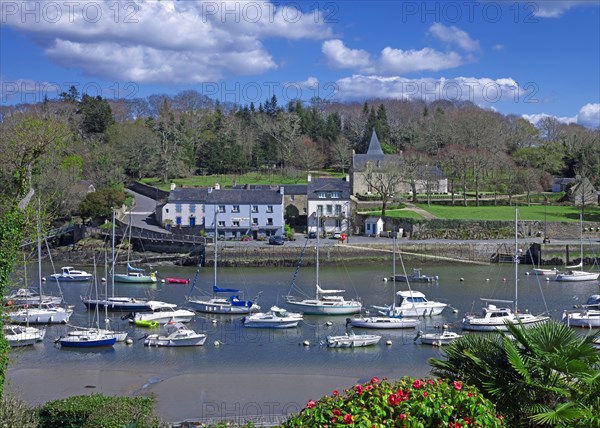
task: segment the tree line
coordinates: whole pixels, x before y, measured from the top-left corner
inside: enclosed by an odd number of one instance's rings
[[[265,170],[297,175],[324,168],[345,172],[351,167],[352,153],[365,153],[374,128],[385,153],[402,155],[404,168],[417,175],[424,165],[439,165],[448,179],[450,192],[490,192],[502,194],[530,193],[549,188],[553,177],[583,175],[600,186],[600,129],[591,130],[575,124],[566,125],[551,117],[543,118],[537,127],[519,116],[505,115],[464,102],[454,103],[446,101],[372,100],[362,103],[340,103],[314,98],[309,102],[293,101],[281,106],[275,95],[257,104],[240,105],[215,101],[191,89],[172,96],[157,95],[131,100],[111,100],[80,93],[73,87],[56,99],[28,105],[4,106],[0,109],[3,153],[9,140],[24,150],[30,142],[14,143],[26,137],[26,129],[37,120],[40,134],[58,127],[68,142],[40,159],[37,187],[46,196],[57,215],[68,215],[76,209],[82,181],[90,182],[98,189],[117,187],[132,179],[155,177],[164,182],[193,175],[236,174]],[[12,156],[3,156],[3,180],[13,181]]]

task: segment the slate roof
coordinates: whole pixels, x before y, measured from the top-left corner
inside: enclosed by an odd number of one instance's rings
[[[247,205],[253,204],[262,205],[279,205],[283,202],[283,197],[279,190],[270,189],[212,189],[212,192],[207,188],[176,188],[170,192],[168,203],[184,203],[219,204],[230,205],[234,204]]]
[[[245,184],[243,185],[236,185],[231,187],[234,189],[261,190],[279,190],[280,186],[284,188],[284,195],[306,195],[307,191],[307,184],[302,184],[270,185],[263,185]]]
[[[315,178],[308,183],[307,196],[308,200],[314,200],[323,199],[318,197],[318,192],[330,192],[337,191],[341,193],[339,200],[346,200],[350,199],[351,190],[351,186],[349,182],[342,178]]]
[[[369,161],[375,165],[382,166],[386,158],[386,156],[381,148],[381,146],[375,131],[375,128],[373,130],[371,138],[368,149],[366,154],[353,154],[353,168],[356,170],[363,170]],[[389,156],[395,156],[393,155],[386,155]]]

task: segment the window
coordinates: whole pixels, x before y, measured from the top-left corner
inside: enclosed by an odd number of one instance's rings
[[[256,226],[254,227],[258,226],[258,218],[252,218],[252,226]]]
[[[267,226],[272,226],[273,224],[273,219],[271,218],[267,218]]]
[[[190,213],[194,213],[196,210],[196,204],[189,204],[189,211]]]
[[[240,212],[240,208],[239,205],[233,205],[232,207],[232,211],[230,212],[234,213],[238,213]]]
[[[225,221],[218,221],[218,226],[221,227],[225,227]]]
[[[330,197],[333,199],[337,199],[341,198],[341,192],[337,191],[333,192],[332,191]]]
[[[176,204],[175,207],[176,213],[181,213],[182,211],[182,205],[180,204]]]
[[[194,227],[196,223],[195,222],[196,220],[194,216],[190,216],[189,219],[189,225],[192,227]]]
[[[240,221],[238,220],[233,220],[232,222],[232,226],[235,227],[239,227],[240,225]]]
[[[175,220],[176,225],[180,226],[182,223],[182,218],[181,216],[177,216]]]
[[[335,220],[335,226],[337,230],[341,229],[342,224],[341,220],[337,219],[339,220]]]
[[[218,212],[221,213],[225,213],[225,205],[219,205],[218,208]]]
[[[326,192],[318,192],[318,198],[323,199],[325,199],[327,196]]]
[[[267,206],[267,208],[266,212],[269,213],[273,213],[273,207],[274,206],[271,205]]]
[[[258,206],[256,205],[252,205],[252,211],[250,212],[254,213],[258,213]]]
[[[327,215],[332,215],[333,213],[333,206],[331,205],[327,205],[326,207],[326,211]]]
[[[317,205],[317,209],[316,214],[319,215],[319,214],[322,215],[323,213],[323,205]]]
[[[340,205],[335,205],[335,212],[336,216],[341,216],[342,206]]]

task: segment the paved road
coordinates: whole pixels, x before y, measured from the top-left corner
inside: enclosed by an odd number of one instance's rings
[[[134,196],[135,202],[134,206],[131,211],[126,213],[127,215],[121,220],[126,223],[130,223],[134,227],[145,229],[151,232],[162,233],[171,233],[163,228],[156,222],[154,214],[156,207],[156,201],[150,198],[129,190],[125,190],[129,193]]]

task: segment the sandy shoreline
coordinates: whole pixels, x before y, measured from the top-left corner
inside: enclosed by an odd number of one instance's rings
[[[244,372],[240,367],[229,373],[186,373],[166,376],[158,372],[71,368],[63,367],[47,369],[39,368],[14,368],[8,368],[6,390],[16,393],[30,405],[36,405],[52,400],[75,395],[86,395],[96,393],[131,396],[155,394],[155,413],[166,422],[176,422],[190,419],[207,418],[227,418],[263,415],[280,415],[299,411],[311,399],[315,400],[335,389],[342,390],[355,384],[360,379],[346,376],[332,376],[301,374]]]

